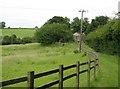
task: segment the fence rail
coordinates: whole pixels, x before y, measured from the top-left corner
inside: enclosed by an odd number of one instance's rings
[[[60,65],[58,69],[51,70],[46,72],[35,74],[34,75],[34,71],[29,72],[28,71],[27,76],[19,78],[9,80],[0,82],[0,84],[2,84],[0,87],[2,87],[18,83],[27,81],[27,85],[28,89],[43,89],[48,88],[54,85],[59,84],[59,89],[63,89],[63,81],[64,81],[75,76],[76,76],[76,86],[78,89],[79,85],[79,74],[81,74],[87,72],[88,78],[87,77],[88,81],[88,88],[90,85],[90,70],[94,69],[94,79],[96,79],[96,71],[97,67],[96,69],[97,65],[99,69],[99,59],[93,59],[95,60],[90,60],[87,62],[80,63],[79,61],[75,64],[74,64],[67,66],[64,67],[63,65]],[[54,73],[59,73],[59,79],[51,82],[47,84],[40,86],[36,88],[34,88],[34,79],[44,77],[42,76],[47,76],[52,74],[56,74]],[[72,68],[76,68],[76,72],[66,76],[63,76],[65,70],[72,69]],[[82,70],[81,71],[80,66],[84,66],[82,65],[88,65],[88,67],[86,69]],[[92,65],[91,67],[91,63],[95,63]]]

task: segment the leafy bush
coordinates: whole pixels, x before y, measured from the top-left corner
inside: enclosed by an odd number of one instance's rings
[[[2,45],[6,45],[11,44],[11,37],[9,36],[4,36],[2,40]]]
[[[75,50],[73,51],[75,54],[79,53],[79,50]]]
[[[38,30],[36,31],[36,35],[35,33],[37,39],[39,43],[46,44],[50,44],[61,41],[63,42],[67,42],[71,40],[72,38],[72,33],[68,27],[68,26],[64,24],[54,23],[52,24],[47,24],[43,26]]]
[[[31,43],[33,42],[33,39],[30,37],[26,37],[22,38],[20,43],[22,44]]]

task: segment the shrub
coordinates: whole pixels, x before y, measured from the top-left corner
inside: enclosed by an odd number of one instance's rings
[[[32,43],[32,40],[34,40],[30,37],[26,37],[22,38],[20,42],[21,44]]]
[[[73,51],[75,54],[79,53],[79,50],[75,50]]]
[[[2,40],[2,45],[6,45],[11,44],[11,37],[9,36],[4,36]]]
[[[11,37],[10,35],[11,40],[11,44],[16,44],[17,42],[17,37],[14,33]]]
[[[36,35],[35,33],[37,39],[39,43],[46,44],[50,44],[61,41],[63,42],[67,42],[71,40],[72,38],[72,33],[68,27],[68,26],[64,24],[54,23],[52,24],[47,24],[43,26],[38,30],[36,31]]]

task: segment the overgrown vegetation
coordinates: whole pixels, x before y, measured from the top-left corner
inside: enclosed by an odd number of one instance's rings
[[[88,31],[87,29],[85,33],[87,34],[97,29],[99,26],[103,26],[103,25],[107,24],[107,23],[110,18],[106,16],[97,16],[97,18],[96,16],[94,20],[93,18],[88,28]]]
[[[120,39],[119,35],[120,37],[120,26],[118,26],[118,23],[120,23],[120,20],[116,19],[112,19],[114,20],[110,20],[106,25],[102,26],[101,26],[94,31],[89,34],[88,33],[87,39],[88,37],[87,41],[88,45],[97,51],[111,54],[118,54],[119,52]]]

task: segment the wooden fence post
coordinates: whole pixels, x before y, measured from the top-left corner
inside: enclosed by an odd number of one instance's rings
[[[98,65],[97,71],[98,70],[99,72],[99,59],[96,59],[97,62],[96,62]]]
[[[30,71],[31,72],[28,72],[27,77],[27,81],[28,87],[27,85],[28,89],[34,89],[34,71]]]
[[[80,66],[80,62],[78,61],[76,65],[76,89],[79,89],[79,76]]]
[[[63,89],[63,65],[59,65],[59,89]]]
[[[97,62],[96,64],[97,60],[95,58],[94,63],[94,80],[96,80],[96,68],[97,64],[96,66]]]
[[[88,60],[88,87],[90,87],[90,60]]]

